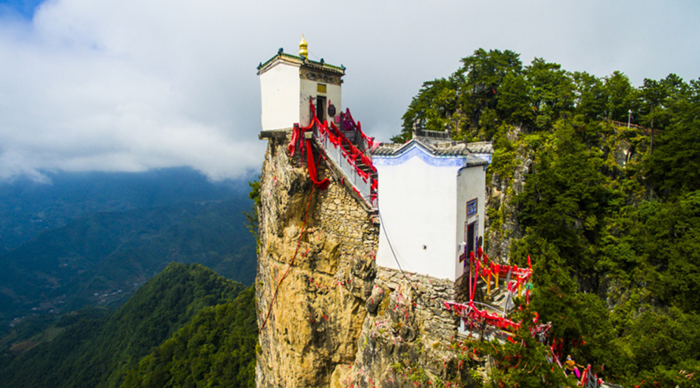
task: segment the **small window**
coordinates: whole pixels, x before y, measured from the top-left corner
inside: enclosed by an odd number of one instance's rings
[[[467,202],[467,218],[468,218],[477,214],[478,213],[478,209],[477,205],[478,201],[478,197]]]
[[[326,93],[326,84],[322,84],[320,83],[318,84],[317,85],[317,92],[320,93]]]

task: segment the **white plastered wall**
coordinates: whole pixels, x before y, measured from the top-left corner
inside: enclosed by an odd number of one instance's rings
[[[339,116],[342,108],[342,96],[341,91],[342,89],[340,85],[327,84],[327,91],[326,96],[328,101],[334,105],[336,109],[336,116]],[[327,115],[329,123],[334,119]]]
[[[300,90],[299,99],[300,103],[299,108],[299,122],[302,127],[308,126],[311,119],[310,115],[309,102],[311,98],[315,106],[316,97],[319,95],[326,97],[326,102],[330,101],[336,106],[336,115],[339,115],[341,107],[341,85],[326,84],[321,82],[304,79],[301,79],[300,84]],[[318,93],[318,84],[325,84],[326,86],[326,93]],[[326,108],[326,116],[329,121],[331,120],[327,113],[327,105]]]
[[[472,167],[466,167],[460,170],[457,177],[457,200],[456,205],[457,213],[456,238],[459,243],[466,243],[465,238],[466,231],[465,224],[467,221],[466,207],[468,201],[477,198],[477,217],[469,217],[470,223],[476,218],[478,218],[477,238],[484,235],[485,213],[485,166],[474,166]],[[457,279],[463,274],[463,264],[458,261],[459,257],[464,250],[464,245],[461,245],[455,255],[454,267]]]
[[[424,274],[438,278],[455,280],[455,268],[454,261],[458,243],[455,239],[456,209],[457,200],[456,196],[457,174],[459,167],[451,166],[432,166],[417,157],[413,157],[398,165],[384,165],[375,157],[379,178],[379,210],[381,218],[380,238],[377,256],[377,264],[384,267],[399,269],[397,259],[404,271]],[[387,236],[391,243],[390,249]]]
[[[299,122],[299,98],[300,92],[299,71],[299,67],[291,64],[281,62],[260,75],[261,89],[262,130],[273,130],[278,129],[291,128],[293,124]]]

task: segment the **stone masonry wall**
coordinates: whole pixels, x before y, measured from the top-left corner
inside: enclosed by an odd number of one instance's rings
[[[456,327],[459,320],[441,306],[443,301],[455,300],[453,282],[415,274],[405,273],[379,266],[370,298],[366,302],[367,315],[364,322],[362,332],[357,341],[358,352],[354,364],[338,365],[333,373],[331,387],[377,387],[394,388],[410,386],[431,386],[428,382],[434,383],[436,377],[443,381],[455,379],[460,372],[457,367],[458,361],[452,345],[456,340]]]

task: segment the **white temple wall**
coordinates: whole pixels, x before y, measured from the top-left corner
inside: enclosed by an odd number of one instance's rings
[[[466,243],[466,224],[476,221],[478,224],[476,239],[484,235],[485,211],[485,166],[475,166],[461,169],[458,174],[457,179],[457,199],[456,206],[457,210],[456,235],[457,241],[461,243]],[[462,244],[455,254],[454,266],[457,279],[463,274],[463,264],[458,261],[460,255],[465,251]],[[473,199],[477,199],[477,212],[476,216],[467,217],[467,203]]]
[[[328,101],[334,105],[336,109],[336,116],[339,116],[342,108],[342,95],[341,91],[342,89],[340,85],[327,84],[327,95]],[[333,118],[328,116],[329,125]]]
[[[299,71],[299,67],[282,63],[280,63],[260,75],[261,89],[262,127],[262,131],[288,128],[292,128],[293,124],[299,121],[299,98],[300,92]]]
[[[330,100],[336,107],[336,115],[339,115],[341,106],[341,86],[303,79],[301,78],[299,100],[300,101],[299,122],[302,127],[308,126],[311,119],[310,115],[309,102],[311,98],[315,106],[316,96],[326,96],[326,119],[330,121],[327,110],[328,101]],[[326,93],[319,93],[317,88],[319,83],[326,85]]]
[[[457,172],[461,166],[449,165],[430,165],[418,157],[403,155],[396,159],[408,158],[400,164],[390,158],[383,159],[375,157],[374,161],[379,173],[379,210],[381,218],[380,238],[377,256],[377,265],[398,270],[397,259],[404,271],[425,274],[436,278],[456,280],[454,261],[458,243],[452,228],[456,223],[457,185]],[[408,154],[416,154],[423,151],[415,149]],[[392,251],[387,240],[387,235],[391,242]],[[432,158],[423,154],[423,158]],[[458,163],[462,161],[453,160]]]

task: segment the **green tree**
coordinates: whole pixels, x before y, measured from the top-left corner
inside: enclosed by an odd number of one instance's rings
[[[498,106],[499,90],[508,74],[517,75],[522,73],[522,63],[517,53],[509,50],[502,51],[498,50],[486,50],[479,48],[470,56],[462,59],[462,65],[455,74],[463,81],[460,85],[460,106],[467,116],[469,128],[464,129],[477,136],[481,114],[485,108],[496,110]]]
[[[261,200],[260,189],[261,183],[259,177],[257,179],[248,182],[249,187],[250,185],[251,190],[248,195],[249,198],[253,200],[253,208],[249,211],[244,211],[243,213],[246,219],[246,227],[255,237],[259,245],[258,236],[258,222],[259,209],[261,205]]]
[[[665,111],[669,113],[669,122],[655,140],[654,151],[647,163],[648,177],[650,182],[659,192],[664,197],[672,197],[685,192],[700,190],[700,81],[692,81],[689,86],[675,85],[673,94],[665,99],[667,106]],[[667,82],[675,84],[677,80]]]
[[[451,77],[447,79],[442,78],[431,81],[425,82],[418,94],[412,100],[406,112],[402,117],[403,121],[402,130],[401,134],[392,138],[393,142],[403,142],[410,139],[414,124],[418,120],[423,120],[426,130],[441,131],[451,127],[451,121],[452,117],[456,112],[458,107],[457,102],[457,85],[455,77]]]
[[[633,88],[627,76],[619,71],[615,71],[609,76],[604,79],[605,90],[608,97],[606,109],[608,118],[614,120],[624,122],[628,121],[629,116],[629,112],[633,107]]]
[[[572,74],[572,78],[575,85],[575,114],[583,116],[585,121],[602,120],[606,118],[604,114],[607,104],[608,96],[604,87],[603,81],[596,77],[585,72],[576,72]]]
[[[588,276],[594,282],[595,276],[591,271],[596,267],[592,247],[599,239],[607,204],[613,194],[605,186],[606,178],[601,172],[603,163],[600,150],[594,149],[587,149],[570,126],[561,123],[549,141],[536,153],[532,168],[523,192],[515,198],[519,210],[518,219],[526,229],[526,235],[536,235],[549,241],[555,245],[560,256],[566,259],[566,265],[580,275],[579,282]]]
[[[561,69],[561,65],[547,62],[543,59],[539,58],[535,58],[530,65],[526,67],[525,74],[531,86],[531,100],[537,115],[536,122],[536,126],[540,129],[549,129],[553,123],[561,117],[562,112],[568,111],[572,109],[574,102],[574,86],[572,81],[564,70]]]
[[[203,308],[232,301],[244,288],[241,284],[219,276],[211,270],[198,264],[183,264],[171,263],[165,270],[142,286],[126,304],[113,313],[98,319],[86,317],[49,342],[39,345],[15,360],[5,369],[0,372],[0,386],[7,387],[116,387],[120,385],[125,372],[136,365],[140,360],[185,325]]]
[[[257,342],[257,326],[254,299],[254,286],[241,293],[234,301],[201,310],[195,318],[147,356],[142,359],[136,367],[127,372],[122,388],[149,387],[153,388],[199,386],[214,387],[255,387],[255,349]]]
[[[500,94],[497,104],[497,108],[499,115],[505,122],[509,123],[525,125],[530,125],[534,118],[534,113],[533,106],[530,100],[530,88],[524,75],[511,73],[506,75],[499,90]]]

